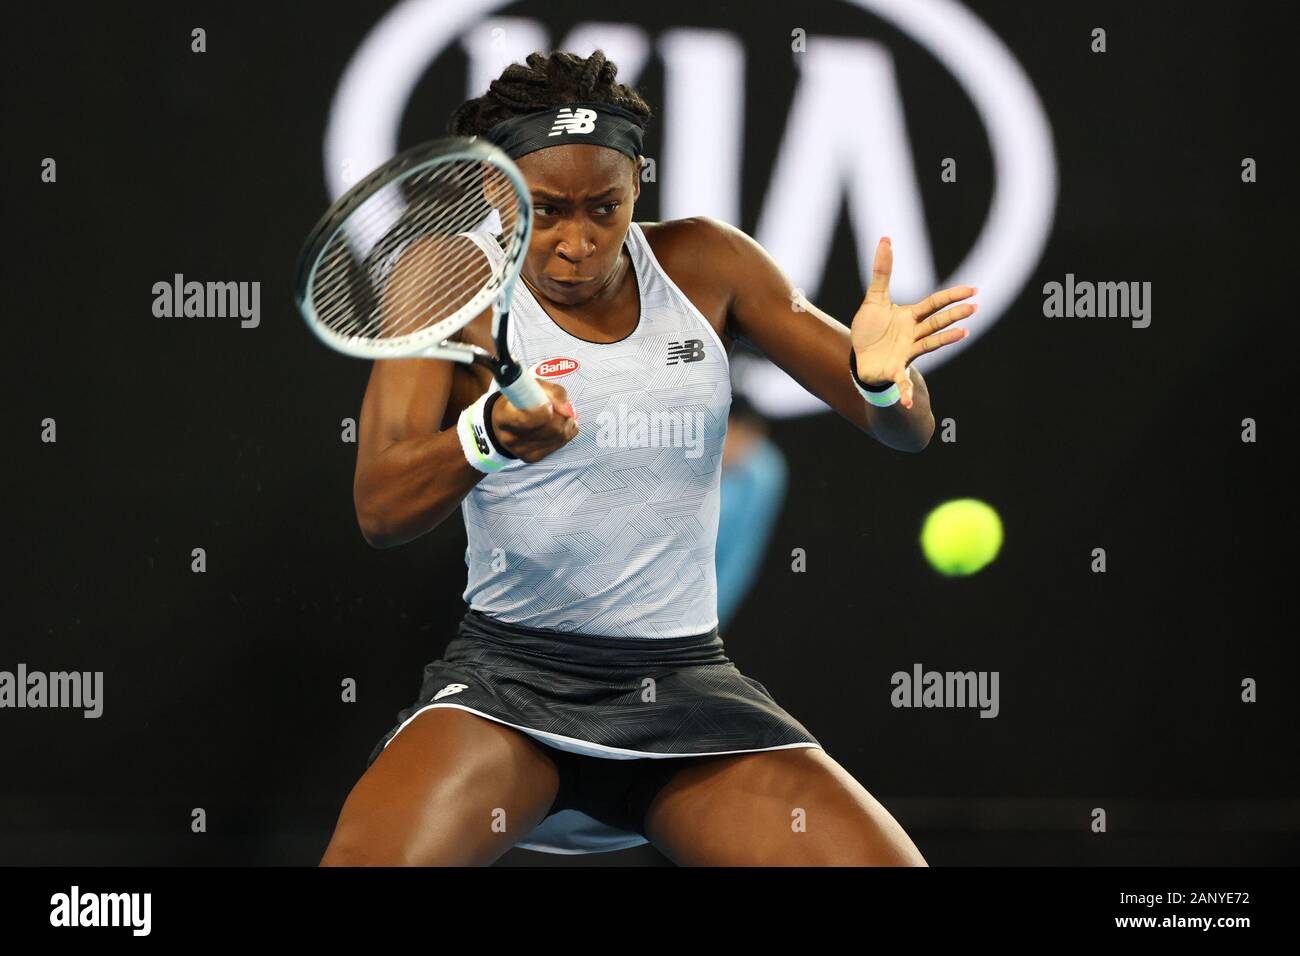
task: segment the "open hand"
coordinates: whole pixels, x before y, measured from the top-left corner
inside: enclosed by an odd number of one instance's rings
[[[879,241],[874,261],[872,281],[864,301],[851,323],[851,342],[855,352],[859,379],[870,385],[897,384],[900,390],[900,402],[911,409],[913,385],[907,368],[916,357],[962,339],[970,333],[966,328],[948,329],[952,324],[973,314],[978,306],[970,303],[947,309],[949,305],[974,295],[978,290],[969,286],[959,286],[933,293],[920,302],[910,305],[892,304],[889,294],[889,281],[892,270],[892,244],[887,236]]]

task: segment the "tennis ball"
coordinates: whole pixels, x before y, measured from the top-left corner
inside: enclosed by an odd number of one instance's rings
[[[941,574],[952,576],[973,574],[991,562],[997,555],[1003,540],[1003,528],[997,512],[985,502],[970,497],[948,501],[934,508],[925,519],[920,536],[921,547],[930,564]]]

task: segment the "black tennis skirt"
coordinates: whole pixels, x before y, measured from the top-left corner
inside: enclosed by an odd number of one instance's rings
[[[407,724],[425,710],[440,707],[458,708],[517,729],[558,750],[610,760],[640,760],[710,756],[822,745],[797,721],[780,707],[762,684],[746,676],[726,656],[718,630],[683,638],[635,639],[575,634],[503,623],[470,608],[441,659],[426,664],[418,700],[397,715],[397,725],[383,737],[369,757],[369,765]],[[587,853],[626,848],[646,842],[644,836],[624,824],[612,825],[577,810],[557,808],[517,846],[557,853]]]

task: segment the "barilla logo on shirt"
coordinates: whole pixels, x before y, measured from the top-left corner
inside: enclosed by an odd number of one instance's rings
[[[579,362],[575,359],[564,357],[560,357],[542,361],[534,368],[534,374],[543,378],[558,378],[576,371],[579,367]]]

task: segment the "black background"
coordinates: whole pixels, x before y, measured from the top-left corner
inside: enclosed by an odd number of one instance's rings
[[[954,417],[960,439],[909,457],[863,438],[832,414],[775,422],[772,433],[791,461],[791,491],[756,588],[725,637],[729,652],[899,818],[932,863],[1264,863],[1300,861],[1292,639],[1280,611],[1289,594],[1293,505],[1283,495],[1289,426],[1283,390],[1294,347],[1286,305],[1292,237],[1281,185],[1290,171],[1275,142],[1284,124],[1274,4],[970,3],[1014,52],[1042,96],[1055,138],[1061,188],[1048,250],[1013,307],[969,350],[928,377],[936,418]],[[292,305],[291,273],[301,240],[327,204],[320,153],[328,106],[345,63],[387,5],[191,3],[84,8],[40,4],[9,12],[4,91],[6,471],[12,535],[5,570],[7,615],[0,669],[105,671],[105,716],[90,721],[74,711],[0,710],[0,863],[315,863],[370,749],[416,692],[421,665],[440,654],[462,610],[465,534],[457,519],[401,549],[373,552],[360,537],[350,499],[355,447],[340,441],[340,420],[357,416],[369,366],[328,351],[311,337]],[[879,37],[895,56],[938,274],[946,277],[979,233],[990,197],[991,158],[979,121],[956,82],[922,47],[854,6],[826,3],[516,3],[500,12],[542,17],[558,37],[579,20],[728,27],[747,45],[744,229],[752,232],[793,87],[789,31]],[[998,506],[1007,538],[998,561],[971,579],[943,580],[926,567],[915,542],[922,515],[940,500],[972,495]],[[1001,715],[891,708],[889,674],[912,666],[1001,672]],[[1082,279],[1152,282],[1154,318],[1145,330],[1121,320],[1043,318],[1041,286],[1070,272]],[[261,281],[261,327],[243,330],[236,319],[155,319],[151,287],[180,271],[190,280]],[[403,147],[437,135],[463,87],[464,57],[453,47],[434,63],[405,115]],[[863,293],[844,221],[818,304],[847,321]],[[512,850],[502,862],[571,865],[664,862],[643,848],[575,859]],[[653,57],[639,87],[658,106],[663,72]],[[947,155],[962,161],[961,185],[942,184],[933,172]],[[647,184],[636,218],[657,219],[655,186]],[[1090,810],[1108,808],[1109,833],[1088,832]],[[1244,156],[1259,160],[1260,183],[1239,181]],[[209,833],[190,833],[191,808],[207,809]],[[1089,52],[1092,28],[1108,30],[1109,53]],[[1244,677],[1259,681],[1259,703],[1239,701]],[[339,702],[341,679],[358,681],[358,703]],[[189,52],[193,27],[206,28],[208,53]],[[1260,422],[1258,444],[1240,442],[1245,417]],[[1090,573],[1092,548],[1106,548],[1108,573]],[[208,572],[190,573],[193,547],[207,549]],[[58,183],[41,183],[40,161],[57,159]],[[791,549],[807,550],[807,573],[790,572]],[[39,441],[44,418],[57,420],[57,444]]]

